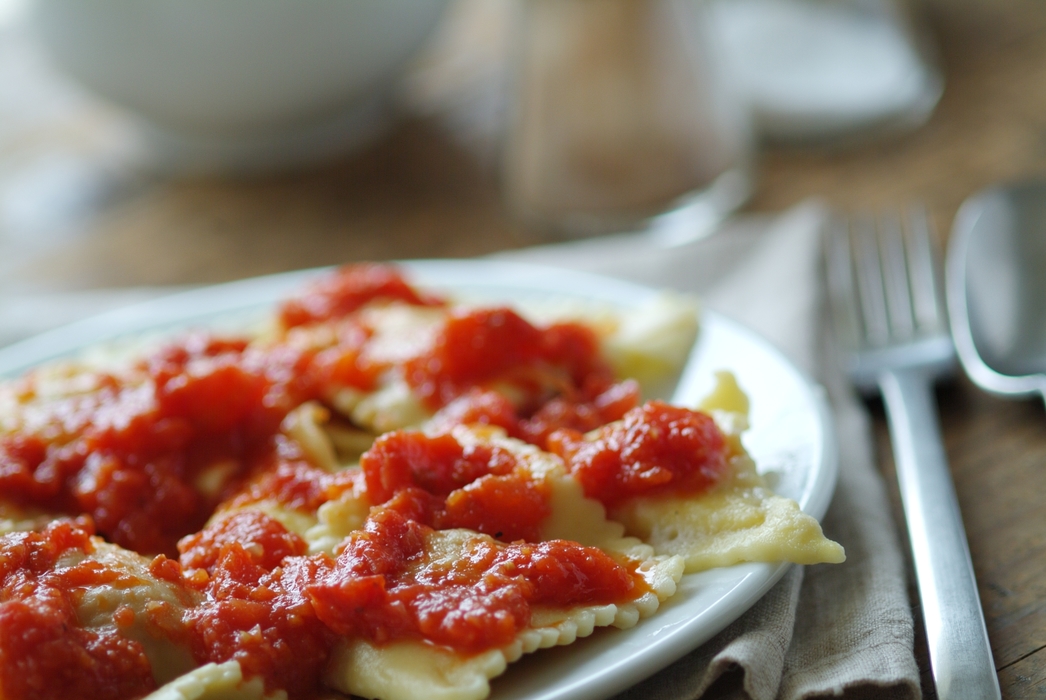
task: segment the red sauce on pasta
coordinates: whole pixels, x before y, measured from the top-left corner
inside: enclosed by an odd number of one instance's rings
[[[663,493],[690,494],[705,490],[717,481],[726,469],[728,453],[724,436],[709,415],[673,406],[657,401],[652,401],[628,412],[621,421],[601,427],[590,440],[576,431],[564,430],[553,433],[549,439],[549,450],[563,457],[572,473],[581,481],[587,495],[611,507],[630,497]]]
[[[377,264],[344,265],[332,274],[322,277],[282,304],[278,313],[282,324],[288,328],[345,316],[366,304],[376,300],[399,301],[415,305],[436,306],[444,303],[440,298],[421,293],[410,286],[393,266]]]
[[[471,654],[506,645],[528,624],[534,606],[602,605],[632,600],[649,589],[638,573],[598,549],[564,541],[539,542],[542,523],[550,512],[548,485],[532,475],[512,452],[496,445],[462,445],[450,432],[395,432],[382,436],[361,458],[361,469],[331,473],[309,462],[303,449],[278,429],[290,411],[307,400],[327,401],[332,386],[372,390],[387,367],[364,360],[371,332],[350,315],[373,300],[435,306],[444,302],[411,289],[392,267],[348,266],[311,286],[279,308],[284,336],[267,346],[194,334],[145,358],[126,376],[96,373],[91,390],[41,402],[34,422],[0,437],[0,493],[13,503],[87,517],[77,525],[57,521],[42,532],[0,536],[0,696],[12,698],[137,698],[156,686],[141,645],[116,631],[135,619],[131,609],[116,610],[113,629],[87,630],[76,621],[77,598],[86,588],[114,582],[122,573],[80,558],[93,551],[92,528],[114,543],[155,557],[148,571],[168,585],[183,586],[188,603],[184,614],[168,613],[158,632],[185,646],[199,663],[238,660],[246,677],[261,676],[269,690],[284,689],[295,699],[317,694],[334,644],[347,635],[379,643],[416,638]],[[611,506],[632,495],[699,490],[714,482],[725,465],[724,439],[708,417],[654,402],[640,408],[634,383],[615,384],[592,331],[575,323],[538,328],[506,308],[451,313],[431,347],[404,364],[403,377],[444,426],[482,422],[560,454],[589,494]],[[349,536],[334,556],[308,554],[305,542],[267,514],[238,508],[265,500],[310,512],[347,491],[363,494],[374,507],[364,529]],[[451,557],[429,556],[438,531],[459,528],[485,533]],[[309,340],[309,325],[334,320],[325,342]],[[31,376],[22,383],[27,397],[38,389]],[[203,527],[220,503],[222,511]]]
[[[77,596],[100,585],[119,585],[126,576],[92,560],[82,560],[95,549],[86,523],[55,522],[41,532],[14,533],[0,539],[0,694],[5,698],[31,698],[35,700],[64,700],[71,697],[93,700],[140,697],[155,689],[151,668],[141,644],[123,636],[115,628],[88,630],[78,625],[75,606]],[[56,566],[64,558],[66,566]]]
[[[302,378],[309,366],[309,355],[284,351],[260,354],[248,350],[246,343],[192,335],[183,342],[166,347],[145,360],[129,381],[99,374],[96,390],[46,403],[40,420],[31,429],[0,436],[0,492],[15,502],[92,517],[100,534],[117,544],[142,553],[174,553],[177,539],[199,529],[222,497],[221,487],[272,448],[272,439],[287,412],[314,392]],[[200,486],[216,468],[222,476],[215,489]]]
[[[489,388],[501,382],[525,393],[527,409],[533,410],[552,397],[561,394],[571,397],[590,384],[604,388],[613,382],[612,372],[598,353],[598,341],[593,331],[579,324],[562,323],[539,329],[508,308],[451,312],[431,350],[407,363],[405,370],[407,381],[428,406],[434,409],[445,405],[476,387]]]
[[[337,337],[328,347],[312,348],[279,343],[255,348],[244,340],[192,335],[147,357],[129,379],[98,373],[95,390],[50,402],[39,426],[0,437],[0,491],[16,502],[71,514],[89,514],[99,532],[114,543],[144,553],[174,553],[176,540],[199,529],[233,483],[272,455],[274,434],[289,411],[307,399],[322,399],[333,385],[369,390],[385,367],[368,365],[360,356],[369,336],[366,329],[347,321],[337,327]],[[532,417],[517,422],[513,434],[540,444],[554,427],[590,428],[620,414],[621,401],[605,400],[611,379],[592,332],[576,324],[557,324],[541,330],[505,308],[452,314],[431,350],[406,364],[406,375],[422,399],[437,407],[479,386],[505,381],[524,390]],[[414,304],[441,303],[412,290],[393,268],[368,265],[344,268],[319,281],[280,309],[284,325],[292,326],[349,314],[372,300],[396,300]]]
[[[306,543],[271,517],[258,512],[239,511],[220,518],[202,532],[184,539],[179,545],[182,565],[189,574],[189,582],[206,594],[206,601],[188,611],[187,620],[192,651],[200,663],[238,660],[246,677],[261,676],[270,690],[284,689],[294,698],[307,698],[320,690],[320,681],[336,636],[317,618],[305,588],[331,568],[329,557],[305,557]]]
[[[343,635],[359,635],[378,644],[399,639],[423,639],[471,654],[506,645],[528,624],[533,605],[561,606],[609,604],[634,598],[643,585],[637,576],[598,549],[564,541],[497,545],[489,541],[474,542],[463,556],[429,559],[424,556],[431,529],[388,508],[371,517],[365,529],[352,534],[329,574],[308,589],[320,618],[334,631]]]
[[[540,538],[540,525],[550,512],[547,488],[520,468],[515,457],[503,448],[487,444],[463,446],[450,434],[430,436],[419,432],[400,431],[384,435],[361,457],[361,465],[366,481],[368,497],[375,503],[386,503],[399,495],[397,508],[410,513],[412,518],[440,529],[469,528],[505,541],[524,540],[535,541]]]
[[[620,419],[630,410],[639,404],[639,387],[633,380],[607,386],[609,387],[593,387],[587,391],[574,392],[573,396],[554,396],[529,415],[523,414],[504,396],[494,391],[472,390],[455,399],[436,414],[432,422],[438,426],[478,424],[501,427],[511,436],[547,450],[549,436],[557,430],[566,429],[584,433]]]
[[[469,654],[505,646],[528,624],[533,606],[601,605],[632,600],[649,589],[639,575],[596,548],[565,541],[499,543],[478,539],[448,558],[433,555],[429,541],[435,530],[404,513],[418,506],[409,499],[425,496],[405,490],[389,506],[374,512],[363,530],[351,534],[335,560],[326,555],[305,556],[304,542],[267,515],[248,511],[235,512],[181,543],[181,563],[191,584],[208,596],[205,602],[189,611],[187,619],[192,649],[200,663],[238,660],[246,674],[264,677],[270,689],[281,688],[297,699],[316,693],[333,644],[342,638],[363,638],[377,645],[409,639],[425,640]]]

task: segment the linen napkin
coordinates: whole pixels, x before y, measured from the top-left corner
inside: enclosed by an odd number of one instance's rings
[[[747,217],[726,225],[712,237],[670,248],[641,233],[542,246],[500,255],[506,259],[593,272],[699,295],[707,306],[750,326],[786,353],[798,367],[824,386],[831,401],[840,452],[840,473],[834,500],[823,522],[825,533],[846,547],[847,560],[843,565],[794,566],[772,590],[742,617],[692,653],[619,696],[618,700],[691,700],[701,697],[749,697],[753,700],[794,700],[818,697],[913,699],[920,697],[919,673],[913,654],[913,621],[907,595],[905,568],[882,479],[874,466],[868,419],[834,361],[823,326],[820,239],[827,211],[816,203],[805,203],[777,217]]]

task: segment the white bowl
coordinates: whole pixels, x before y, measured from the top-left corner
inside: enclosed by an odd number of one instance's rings
[[[356,144],[374,129],[385,89],[436,24],[447,0],[35,0],[30,15],[38,37],[62,68],[93,91],[143,117],[157,141],[186,164],[251,167],[314,160]]]

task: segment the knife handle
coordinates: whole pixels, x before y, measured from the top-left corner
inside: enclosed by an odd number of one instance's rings
[[[927,637],[932,674],[939,700],[999,700],[1001,695],[962,519],[941,438],[930,376],[918,370],[894,370],[880,374],[879,383],[885,401],[902,503],[906,518]]]

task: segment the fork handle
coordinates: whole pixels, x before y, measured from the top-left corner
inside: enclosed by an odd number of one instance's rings
[[[930,663],[939,700],[998,700],[1001,695],[961,515],[941,439],[930,375],[918,370],[894,370],[880,374],[879,382],[886,406],[902,502],[908,526],[914,565],[928,641]]]

